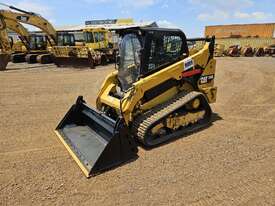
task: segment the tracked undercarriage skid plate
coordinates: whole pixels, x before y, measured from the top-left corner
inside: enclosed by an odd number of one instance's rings
[[[136,158],[137,156],[137,147],[134,139],[129,136],[128,130],[124,123],[121,119],[114,121],[103,114],[87,106],[81,97],[79,97],[75,105],[74,104],[58,126],[55,131],[61,141],[65,146],[84,173],[88,177],[96,175],[106,170]]]

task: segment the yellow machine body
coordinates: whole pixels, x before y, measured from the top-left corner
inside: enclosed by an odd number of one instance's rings
[[[100,91],[97,98],[97,109],[101,110],[103,105],[107,105],[113,108],[118,112],[122,111],[125,120],[127,124],[133,120],[136,114],[144,112],[159,104],[160,104],[168,100],[176,94],[183,90],[187,90],[190,86],[188,84],[171,88],[171,89],[148,102],[142,104],[141,100],[144,96],[145,92],[170,79],[180,80],[183,78],[182,73],[182,69],[186,60],[182,60],[172,65],[153,74],[134,83],[132,88],[126,92],[123,101],[114,97],[110,95],[116,89],[117,83],[117,71],[113,72],[106,78]],[[215,76],[216,61],[217,60],[213,59],[208,62],[209,56],[209,44],[211,43],[206,43],[203,48],[203,49],[187,58],[192,61],[196,64],[201,66],[204,70],[201,78],[199,81],[203,81],[204,76]],[[209,103],[214,103],[216,100],[217,87],[214,86],[214,77],[213,80],[200,85],[198,81],[198,90],[203,93],[207,98]]]
[[[56,65],[61,66],[86,67],[92,68],[96,65],[104,64],[110,61],[114,61],[115,56],[115,52],[109,39],[110,31],[103,28],[87,28],[83,30],[84,40],[85,38],[84,45],[68,46],[53,46],[50,50],[54,57],[54,61]]]
[[[87,34],[86,37],[85,46],[89,48],[91,50],[97,50],[104,49],[108,48],[110,42],[108,37],[109,31],[105,29],[101,28],[87,28],[83,30],[84,34],[86,33]]]

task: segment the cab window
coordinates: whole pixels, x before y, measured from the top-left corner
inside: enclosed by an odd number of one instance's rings
[[[157,35],[152,39],[150,52],[149,54],[148,71],[153,70],[154,70],[163,66],[168,62],[172,62],[177,60],[181,57],[182,53],[182,48],[183,42],[181,37],[180,36],[166,35]]]
[[[101,32],[99,34],[99,41],[104,41],[105,37],[104,39],[104,34],[105,33]]]
[[[100,33],[99,32],[95,32],[94,34],[95,40],[95,42],[99,42],[100,40]]]
[[[93,33],[89,32],[85,32],[84,34],[85,42],[90,43],[94,43],[94,37]]]

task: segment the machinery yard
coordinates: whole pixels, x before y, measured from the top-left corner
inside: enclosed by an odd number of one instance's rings
[[[54,133],[55,128],[69,108],[75,102],[77,95],[83,95],[88,104],[94,106],[97,94],[104,79],[113,69],[115,65],[99,66],[94,69],[75,69],[71,68],[61,69],[53,65],[29,64],[24,63],[16,64],[9,63],[6,71],[0,73],[0,205],[76,205],[80,203],[84,205],[221,205],[274,205],[275,201],[275,91],[275,58],[270,57],[252,58],[241,57],[237,58],[223,57],[217,59],[217,65],[214,84],[218,87],[217,102],[212,105],[213,114],[211,126],[205,129],[186,136],[150,150],[146,150],[139,146],[138,158],[134,161],[101,174],[93,178],[87,179]]]

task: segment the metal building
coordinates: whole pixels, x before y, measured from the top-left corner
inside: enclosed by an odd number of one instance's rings
[[[251,37],[264,38],[275,38],[275,23],[268,23],[264,24],[242,24],[224,25],[206,26],[205,29],[205,36],[210,36],[215,35],[217,39],[218,38],[247,38]]]

